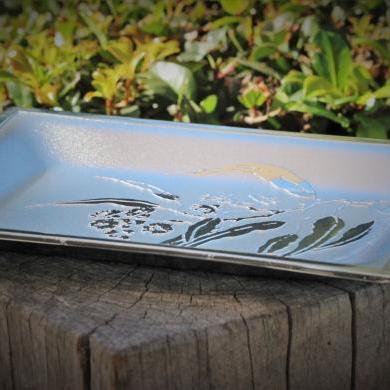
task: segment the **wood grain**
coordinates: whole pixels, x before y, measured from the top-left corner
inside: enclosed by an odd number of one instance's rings
[[[0,389],[304,389],[384,389],[390,387],[390,286],[327,279],[307,280],[238,276],[203,272],[176,270],[65,257],[35,256],[2,251],[0,255]]]

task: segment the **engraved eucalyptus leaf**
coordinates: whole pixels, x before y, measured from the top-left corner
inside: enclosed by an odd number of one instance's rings
[[[201,237],[211,232],[212,231],[220,224],[221,220],[220,218],[217,218],[207,221],[207,223],[203,224],[194,232],[194,238]]]
[[[266,242],[263,246],[259,247],[258,252],[259,253],[274,253],[274,252],[285,248],[289,245],[294,242],[298,239],[298,235],[294,234],[288,234],[280,236],[271,239]]]
[[[207,218],[194,224],[189,227],[185,234],[185,238],[187,242],[191,240],[191,238],[195,238],[206,234],[212,231],[221,221],[219,218],[214,219],[212,218]]]
[[[188,243],[186,246],[191,246],[195,247],[203,244],[208,242],[228,237],[233,237],[245,235],[254,231],[263,230],[275,229],[285,224],[285,222],[281,221],[268,221],[266,222],[254,223],[237,226],[221,231],[214,233],[202,236]]]
[[[184,239],[183,235],[179,235],[175,237],[161,242],[162,245],[172,245],[179,246],[183,244],[185,242]]]
[[[301,240],[296,248],[292,251],[286,254],[287,255],[301,253],[320,246],[327,241],[336,235],[345,225],[344,221],[340,218],[333,217],[329,216],[320,219],[314,222],[313,227],[312,233],[306,236]]]
[[[329,243],[323,246],[326,247],[335,247],[348,244],[362,238],[363,237],[369,233],[374,223],[374,221],[369,221],[371,222],[361,224],[354,227],[345,232],[342,237],[338,240]]]

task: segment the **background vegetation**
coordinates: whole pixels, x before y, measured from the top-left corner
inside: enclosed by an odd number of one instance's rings
[[[194,0],[146,0],[30,1],[2,0],[0,7],[0,111],[12,105],[109,114],[205,123],[381,138],[389,137],[390,121],[390,1],[378,0],[346,1],[318,0],[220,0],[216,1]]]

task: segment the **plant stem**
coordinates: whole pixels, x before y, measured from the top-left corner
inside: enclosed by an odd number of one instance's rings
[[[112,113],[112,106],[113,104],[112,99],[106,99],[105,102],[105,110],[107,115],[111,115]]]

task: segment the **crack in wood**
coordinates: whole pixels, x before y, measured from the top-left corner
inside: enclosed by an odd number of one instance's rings
[[[356,386],[356,369],[357,347],[357,334],[356,327],[357,329],[356,320],[356,306],[355,293],[341,286],[340,285],[340,281],[336,282],[328,281],[321,280],[320,283],[324,284],[324,285],[333,287],[348,294],[351,310],[351,370],[350,389],[355,390]],[[347,283],[352,283],[348,281]]]
[[[5,305],[4,310],[7,328],[8,340],[9,361],[10,363],[10,378],[12,389],[13,390],[15,390],[15,382],[14,371],[13,356],[11,338],[10,331],[9,314],[8,309],[11,303],[11,302],[10,298],[7,303]]]
[[[355,298],[354,294],[350,293],[349,292],[349,296],[351,307],[351,346],[352,350],[351,367],[351,390],[355,390],[356,384],[355,385],[356,377],[356,365],[357,349],[357,345],[356,322],[356,307]]]
[[[287,314],[288,322],[288,342],[287,346],[286,363],[286,368],[285,370],[286,374],[286,390],[290,390],[290,369],[291,349],[292,342],[293,324],[291,312],[291,311],[288,305],[286,305]]]
[[[242,320],[245,327],[247,343],[247,346],[250,364],[251,381],[252,385],[252,389],[255,389],[254,371],[253,362],[252,348],[251,346],[250,333],[247,321],[246,320],[242,313],[240,313],[240,316]]]

